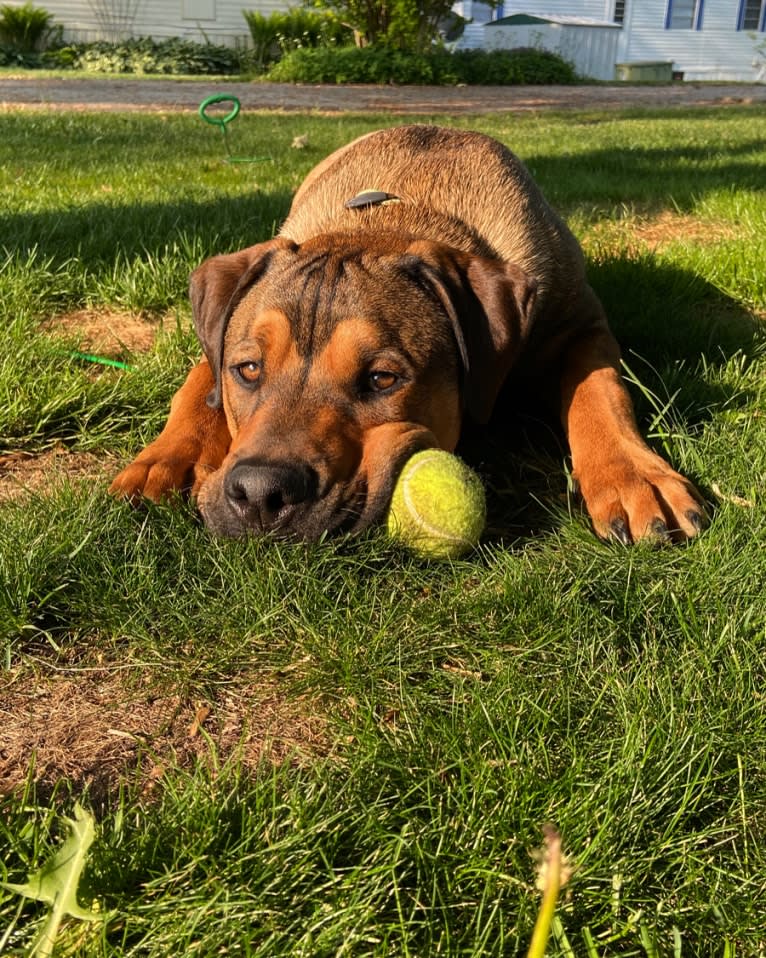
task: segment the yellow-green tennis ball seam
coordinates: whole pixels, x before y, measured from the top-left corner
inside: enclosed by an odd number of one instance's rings
[[[422,510],[422,503],[418,502],[418,497],[415,487],[421,477],[424,484],[420,491],[423,495],[426,490],[425,482],[430,485],[428,476],[423,477],[422,473],[427,471],[430,466],[446,469],[445,460],[434,455],[422,457],[410,467],[402,480],[401,495],[408,517],[415,519],[417,528],[425,537],[443,541],[447,544],[457,544],[465,542],[467,537],[454,530],[450,531],[433,523],[437,516],[432,516],[432,521],[428,521]],[[451,501],[448,505],[443,497],[428,504],[431,508],[436,510],[439,519],[445,518],[444,513],[453,505]],[[459,495],[463,493],[463,476],[446,473],[444,476],[432,477],[438,481],[454,480],[462,484],[455,490],[448,490]],[[444,495],[448,491],[443,488],[439,491]]]
[[[456,557],[477,546],[486,521],[486,511],[484,489],[479,477],[457,457],[443,450],[432,449],[416,453],[405,465],[395,487],[388,518],[388,531],[406,545],[422,554],[437,557]]]

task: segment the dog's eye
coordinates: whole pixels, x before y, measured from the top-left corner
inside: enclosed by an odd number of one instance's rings
[[[368,375],[368,385],[370,390],[376,392],[384,392],[390,390],[399,380],[399,376],[392,372],[385,370],[373,370]]]
[[[262,371],[262,364],[258,361],[252,360],[237,364],[231,368],[236,376],[246,385],[252,386],[257,384],[260,379]]]

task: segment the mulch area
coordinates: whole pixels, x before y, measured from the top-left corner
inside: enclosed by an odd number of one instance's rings
[[[766,104],[766,85],[748,84],[678,83],[657,86],[616,84],[569,86],[438,87],[353,85],[347,86],[250,83],[132,78],[37,78],[28,74],[18,77],[0,76],[0,110],[55,108],[85,111],[195,111],[202,99],[213,93],[229,93],[237,97],[246,111],[316,112],[320,113],[365,112],[401,115],[465,115],[504,112],[532,113],[544,110],[569,111],[634,108],[688,108],[700,106]]]

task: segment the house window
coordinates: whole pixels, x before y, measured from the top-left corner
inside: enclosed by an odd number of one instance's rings
[[[626,0],[615,0],[613,16],[613,22],[620,24],[624,23]]]
[[[702,18],[703,0],[668,0],[665,24],[665,29],[689,29],[700,30],[702,26]]]
[[[740,5],[737,24],[737,30],[743,30],[762,31],[766,30],[766,0],[741,0]]]

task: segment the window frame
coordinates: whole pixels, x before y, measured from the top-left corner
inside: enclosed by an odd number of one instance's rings
[[[688,30],[701,31],[703,23],[704,0],[694,0],[694,9],[690,26],[672,26],[673,8],[676,0],[668,0],[667,4],[665,20],[665,30]]]
[[[747,0],[740,0],[737,18],[736,31],[749,31],[754,28],[744,26],[744,21],[747,10]],[[758,16],[758,25],[753,29],[757,32],[766,32],[766,0],[760,0],[760,8]]]

